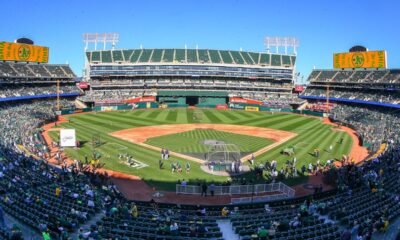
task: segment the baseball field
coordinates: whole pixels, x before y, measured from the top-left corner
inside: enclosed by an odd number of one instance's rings
[[[296,167],[300,169],[302,165],[308,166],[309,162],[316,163],[318,159],[322,164],[331,159],[340,159],[343,154],[348,154],[352,147],[352,137],[346,132],[335,129],[332,125],[324,124],[320,118],[288,114],[260,112],[249,112],[238,110],[187,109],[155,109],[153,110],[137,110],[121,112],[102,112],[64,116],[70,121],[60,124],[57,128],[76,128],[77,138],[81,143],[80,148],[68,148],[64,150],[69,158],[84,161],[85,157],[91,158],[94,150],[99,153],[100,162],[105,164],[104,168],[140,177],[151,186],[161,190],[174,190],[177,181],[184,179],[190,182],[197,182],[201,180],[219,182],[227,181],[227,177],[211,175],[200,169],[201,161],[195,161],[209,150],[203,141],[216,140],[229,144],[235,144],[240,150],[242,158],[256,152],[255,165],[262,164],[268,161],[277,160],[279,170],[287,160],[297,159]],[[183,171],[179,173],[171,171],[171,163],[177,162],[184,167],[188,161],[190,165],[190,173]],[[171,153],[169,159],[163,161],[163,169],[158,168],[161,157],[160,148],[167,148]],[[295,148],[294,156],[288,156],[281,153],[284,148]],[[58,141],[58,131],[50,131],[49,133],[53,140]],[[247,173],[240,177],[256,180],[251,173]],[[313,154],[315,148],[320,149],[320,156],[316,158]],[[98,146],[94,146],[94,140],[98,140]],[[127,161],[126,156],[131,156],[130,162]]]

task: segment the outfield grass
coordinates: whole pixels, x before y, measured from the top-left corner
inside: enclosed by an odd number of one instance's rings
[[[162,148],[167,148],[172,151],[182,153],[208,153],[210,146],[203,144],[203,140],[217,140],[222,141],[228,144],[235,144],[239,149],[241,153],[249,153],[254,152],[273,143],[273,141],[269,139],[258,137],[251,136],[232,133],[228,132],[220,131],[209,129],[197,129],[199,130],[194,130],[175,134],[171,134],[158,137],[150,138],[146,141],[147,144],[155,146]]]
[[[323,124],[319,118],[315,118],[297,115],[261,112],[251,112],[227,110],[193,109],[153,109],[151,110],[138,110],[122,112],[105,112],[65,116],[71,122],[60,124],[64,128],[75,128],[77,133],[77,139],[83,143],[81,148],[77,150],[71,149],[66,149],[66,153],[73,159],[83,160],[85,155],[90,157],[92,152],[91,139],[94,134],[98,134],[104,144],[97,149],[102,155],[101,161],[106,162],[105,168],[139,176],[158,189],[169,190],[175,190],[174,185],[178,179],[185,179],[191,181],[203,180],[219,182],[226,181],[227,177],[220,177],[203,173],[198,163],[191,163],[191,174],[181,173],[171,173],[168,162],[165,169],[159,170],[158,163],[160,156],[159,152],[144,148],[126,141],[113,137],[107,134],[115,131],[143,126],[158,125],[162,124],[209,123],[244,125],[284,130],[294,132],[299,135],[290,140],[257,157],[255,163],[263,163],[274,159],[278,161],[278,167],[282,166],[290,157],[279,154],[282,149],[289,146],[294,146],[296,150],[297,165],[298,169],[304,164],[319,160],[312,156],[313,148],[321,149],[320,161],[324,162],[330,159],[339,158],[344,154],[349,154],[353,140],[346,132],[332,131],[332,126]],[[119,162],[118,153],[128,153],[141,162],[149,166],[141,169],[133,169]],[[244,142],[242,147],[254,150],[261,145]],[[231,140],[240,145],[243,137],[235,137],[236,134],[231,134]],[[171,145],[170,150],[175,149],[171,146],[183,141],[179,137],[167,143]],[[169,161],[179,161],[183,166],[186,161],[172,156]],[[166,142],[162,137],[148,141],[156,141]],[[331,144],[334,148],[332,153],[326,151]],[[193,119],[194,110],[201,118]],[[337,144],[341,137],[345,140],[341,144]],[[246,174],[246,178],[253,178],[253,176]],[[57,138],[55,133],[50,133],[53,137]],[[265,138],[263,144],[269,144]],[[193,144],[191,151],[196,151]],[[181,135],[186,139],[185,135]],[[249,141],[253,141],[246,137]]]

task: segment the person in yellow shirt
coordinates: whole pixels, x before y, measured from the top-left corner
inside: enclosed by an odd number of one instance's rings
[[[138,211],[137,207],[135,203],[133,203],[131,207],[131,213],[132,217],[137,218],[138,216]]]
[[[221,216],[223,217],[227,217],[229,213],[229,209],[228,211],[227,207],[223,207],[223,209],[221,211]]]
[[[60,187],[56,187],[55,192],[56,197],[59,197],[60,195],[61,190]]]

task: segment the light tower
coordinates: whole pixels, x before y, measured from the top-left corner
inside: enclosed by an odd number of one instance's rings
[[[280,53],[280,47],[284,47],[284,54],[288,54],[289,47],[290,48],[292,48],[292,54],[296,55],[297,53],[297,48],[298,48],[300,44],[298,39],[294,37],[274,37],[266,36],[264,40],[264,44],[268,53],[270,53],[271,49],[271,47],[275,47],[275,53]]]
[[[83,36],[83,42],[85,43],[84,52],[85,55],[92,43],[94,45],[94,49],[96,52],[97,48],[97,44],[99,43],[103,43],[103,50],[106,50],[107,44],[111,42],[111,49],[114,50],[117,43],[118,43],[119,39],[119,34],[117,33],[84,33]],[[87,80],[89,75],[90,68],[89,67],[89,63],[86,56],[85,57],[85,61],[84,72],[83,76],[85,80]]]

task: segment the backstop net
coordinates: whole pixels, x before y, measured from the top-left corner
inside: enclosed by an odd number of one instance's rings
[[[240,161],[241,156],[239,147],[235,144],[226,143],[217,141],[213,142],[215,143],[209,143],[209,148],[207,154],[206,160],[209,162],[221,162],[228,163]]]

